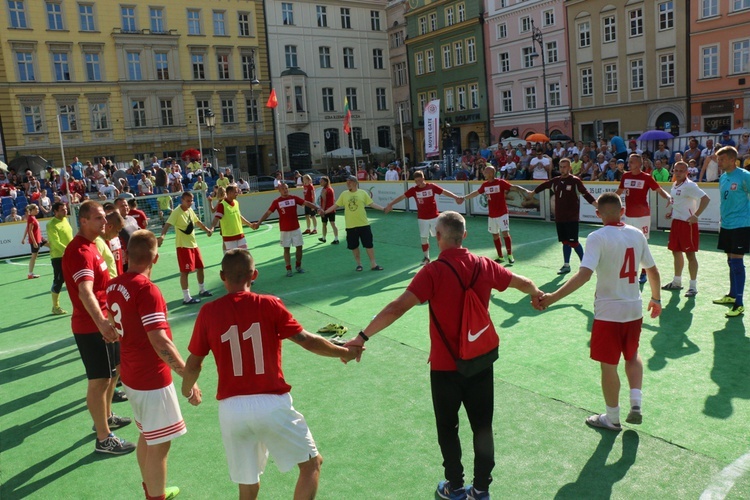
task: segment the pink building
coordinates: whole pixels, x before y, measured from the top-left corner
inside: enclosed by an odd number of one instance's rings
[[[550,135],[571,135],[568,64],[566,37],[566,20],[563,0],[498,0],[487,2],[485,29],[486,70],[488,77],[488,95],[490,124],[493,143],[499,139],[515,136],[523,138],[533,133],[545,133],[545,96],[548,110],[547,127]],[[546,86],[544,81],[542,61],[540,55],[544,58],[544,67],[546,74]]]
[[[724,130],[750,127],[750,22],[750,0],[690,0],[691,18],[696,20],[690,24],[690,40],[691,122],[691,130],[701,130],[708,133],[719,133]]]

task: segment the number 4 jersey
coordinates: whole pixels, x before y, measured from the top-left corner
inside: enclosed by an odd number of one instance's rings
[[[157,354],[148,337],[147,332],[164,328],[168,337],[172,338],[170,327],[167,321],[167,307],[159,288],[146,276],[139,273],[127,272],[108,282],[107,289],[107,308],[120,336],[121,350],[121,378],[124,385],[136,390],[154,390],[164,388],[172,383],[171,369]]]
[[[646,238],[639,229],[621,223],[606,226],[593,232],[587,237],[584,257],[580,266],[595,271],[597,276],[595,303],[595,319],[614,322],[628,322],[642,318],[642,304],[638,276],[641,268],[650,268],[656,265],[649,250]]]
[[[291,388],[284,379],[281,361],[281,341],[303,331],[302,326],[296,321],[278,298],[249,292],[240,292],[227,295],[203,306],[198,315],[188,349],[192,355],[204,357],[212,352],[217,366],[218,374],[217,399],[222,400],[233,396],[263,394],[286,394]]]

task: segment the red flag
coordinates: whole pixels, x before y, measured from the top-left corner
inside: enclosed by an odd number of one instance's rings
[[[275,108],[278,106],[278,102],[276,94],[275,89],[272,89],[268,100],[266,104],[266,107],[271,108]]]
[[[346,134],[349,134],[351,131],[351,113],[349,105],[348,98],[345,98],[345,104],[344,109],[345,117],[344,115],[343,129]]]

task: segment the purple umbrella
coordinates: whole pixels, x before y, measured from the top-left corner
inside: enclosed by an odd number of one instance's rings
[[[660,130],[651,130],[646,132],[636,139],[639,141],[653,141],[673,139],[674,137],[673,135],[667,132]]]

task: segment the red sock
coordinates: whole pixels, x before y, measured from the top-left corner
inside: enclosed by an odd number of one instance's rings
[[[508,236],[504,236],[504,239],[507,252],[509,255],[512,254],[512,242],[511,237],[509,234]]]
[[[429,244],[422,244],[421,247],[423,251],[423,252],[427,252],[429,249]]]
[[[502,246],[501,240],[499,239],[493,239],[494,244],[499,257],[503,257]]]
[[[289,270],[287,271],[291,270],[291,265],[286,265],[286,270]]]
[[[299,268],[301,267],[301,261],[296,261],[296,267]]]

